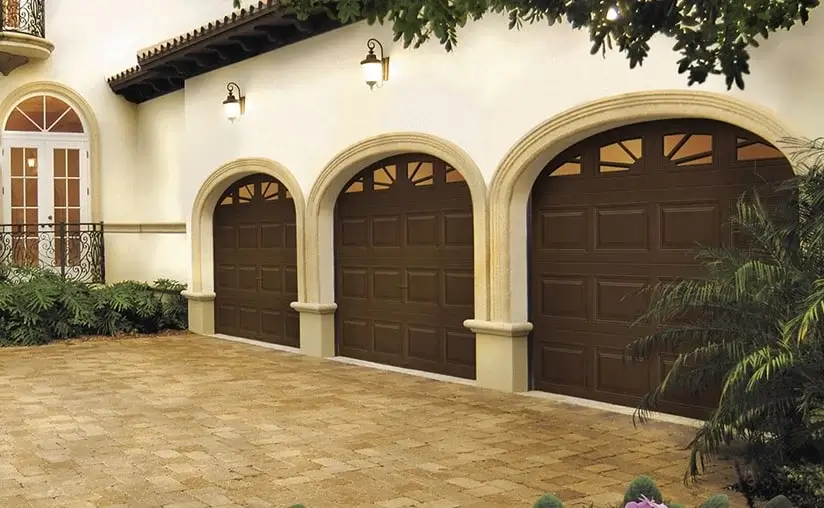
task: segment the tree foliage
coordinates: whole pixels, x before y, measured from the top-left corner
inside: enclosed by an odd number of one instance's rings
[[[696,396],[721,389],[720,399],[691,442],[690,476],[700,473],[705,458],[716,454],[726,445],[744,441],[756,466],[824,461],[824,142],[796,140],[793,163],[803,172],[781,186],[769,201],[754,193],[740,199],[731,221],[741,242],[737,245],[700,249],[699,254],[707,270],[707,278],[663,283],[651,289],[650,306],[639,321],[655,327],[652,333],[630,344],[629,352],[636,359],[656,358],[659,352],[679,352],[669,374],[642,402],[636,415],[643,418],[664,397],[688,392]]]
[[[451,52],[458,42],[458,29],[489,12],[507,15],[510,29],[519,28],[527,23],[546,22],[551,26],[565,21],[576,29],[586,29],[592,42],[591,54],[605,53],[607,49],[616,48],[627,57],[631,68],[641,65],[647,57],[653,36],[661,35],[674,40],[673,50],[679,53],[678,72],[688,74],[688,84],[703,83],[709,75],[723,75],[728,88],[744,88],[744,75],[749,73],[749,48],[758,46],[759,39],[767,39],[772,32],[791,29],[797,22],[806,23],[811,10],[819,5],[819,0],[386,0],[281,0],[300,20],[319,10],[326,10],[345,24],[366,19],[370,24],[391,22],[396,42],[402,39],[404,47],[418,47],[432,37]],[[235,7],[240,7],[244,1],[234,0]],[[618,15],[616,20],[609,15],[611,10]]]

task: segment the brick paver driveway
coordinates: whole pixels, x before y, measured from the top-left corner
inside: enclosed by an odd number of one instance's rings
[[[684,428],[657,423],[634,431],[630,418],[519,395],[513,395],[273,351],[253,346],[190,335],[0,350],[0,506],[73,507],[77,506],[180,507],[227,506],[287,506],[302,501],[309,508],[401,506],[528,508],[542,492],[554,491],[570,501],[589,499],[599,508],[620,497],[626,482],[636,473],[653,473],[667,493],[688,503],[725,485],[717,474],[687,490],[681,482],[686,455],[676,447],[688,436]]]

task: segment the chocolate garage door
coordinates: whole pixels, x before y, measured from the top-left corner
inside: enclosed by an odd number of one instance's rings
[[[296,239],[296,219],[294,201],[284,185],[267,175],[253,175],[237,181],[219,199],[214,215],[215,331],[219,333],[295,347],[299,347],[299,317],[288,305],[297,298]]]
[[[473,316],[473,225],[470,192],[459,172],[432,156],[411,154],[386,159],[364,170],[346,185],[337,202],[335,234],[336,266],[336,333],[338,354],[374,362],[468,378],[475,376],[475,338],[461,323]]]
[[[665,375],[674,357],[661,354],[653,361],[626,365],[623,358],[623,347],[644,331],[628,326],[646,305],[634,291],[664,279],[700,277],[704,272],[693,256],[696,244],[717,246],[732,241],[727,219],[739,194],[755,183],[782,180],[792,175],[789,164],[780,152],[752,134],[725,124],[709,121],[687,120],[644,123],[605,132],[570,148],[548,164],[533,186],[531,212],[531,319],[533,323],[532,362],[535,389],[632,406]],[[707,402],[676,396],[660,409],[686,415],[699,415]]]

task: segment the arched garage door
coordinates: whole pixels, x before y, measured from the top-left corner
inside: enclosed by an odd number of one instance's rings
[[[684,120],[638,124],[606,132],[571,147],[550,163],[536,180],[532,193],[531,220],[531,319],[533,323],[532,362],[535,389],[632,406],[665,375],[674,357],[661,354],[656,361],[625,365],[622,348],[642,332],[628,326],[646,304],[632,293],[645,285],[668,279],[698,277],[704,275],[693,254],[696,244],[717,246],[732,239],[727,221],[738,196],[753,183],[773,182],[793,176],[789,164],[780,152],[752,134],[719,122]],[[700,402],[678,397],[660,409],[687,415],[701,414]]]
[[[475,377],[475,339],[462,323],[474,315],[473,242],[472,204],[468,186],[458,172],[438,159],[423,154],[409,154],[386,159],[364,170],[347,184],[337,201],[335,234],[336,264],[336,333],[338,354],[369,361],[468,378]]]
[[[215,331],[219,333],[295,347],[299,347],[299,316],[289,305],[297,299],[296,238],[296,217],[294,201],[284,185],[268,175],[256,174],[237,181],[218,200],[213,219],[214,227]]]

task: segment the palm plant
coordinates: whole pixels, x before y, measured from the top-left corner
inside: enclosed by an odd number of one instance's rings
[[[697,255],[706,268],[706,278],[698,280],[679,280],[651,287],[650,305],[637,322],[652,327],[650,333],[628,345],[628,355],[642,360],[666,351],[679,354],[663,381],[641,401],[635,415],[643,421],[665,396],[687,392],[694,396],[721,391],[718,401],[690,444],[691,454],[687,474],[691,478],[703,471],[705,460],[735,441],[747,441],[753,449],[770,450],[770,461],[823,459],[824,449],[820,448],[824,401],[824,139],[808,140],[786,140],[793,153],[791,161],[802,173],[783,184],[766,199],[754,192],[742,195],[730,220],[739,239],[735,245],[700,248]]]

